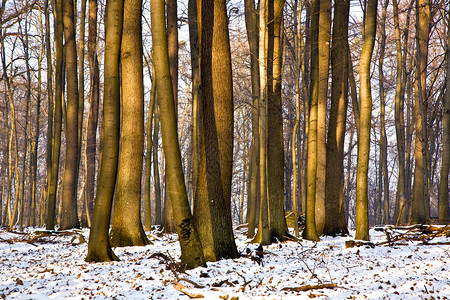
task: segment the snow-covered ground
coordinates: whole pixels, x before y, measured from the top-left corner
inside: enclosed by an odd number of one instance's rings
[[[199,268],[182,273],[170,269],[162,256],[150,257],[156,253],[161,253],[170,258],[178,259],[180,253],[176,235],[159,236],[150,246],[113,249],[122,261],[109,263],[86,263],[87,243],[80,243],[76,235],[44,237],[31,243],[23,242],[33,236],[6,232],[2,230],[0,234],[0,298],[13,299],[190,299],[181,289],[191,295],[211,299],[307,299],[311,298],[326,299],[450,299],[450,245],[445,245],[450,239],[444,236],[431,240],[436,245],[425,245],[421,242],[402,241],[402,245],[391,246],[387,244],[346,248],[345,243],[352,237],[324,238],[318,243],[305,241],[280,243],[265,247],[262,259],[258,261],[257,245],[247,244],[243,231],[236,230],[236,241],[238,248],[245,256],[238,259],[208,263],[208,268]],[[384,232],[371,230],[371,241],[376,244],[387,240]],[[87,240],[89,231],[80,231]]]

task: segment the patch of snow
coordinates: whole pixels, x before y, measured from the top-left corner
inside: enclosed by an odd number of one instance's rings
[[[442,237],[434,239],[440,245],[428,245],[418,242],[407,241],[405,245],[397,246],[382,245],[372,248],[368,246],[346,248],[344,243],[353,237],[322,238],[318,243],[301,240],[297,242],[292,241],[265,246],[262,262],[251,258],[256,251],[257,245],[247,244],[244,231],[235,231],[236,241],[239,250],[245,254],[248,248],[250,254],[237,259],[230,259],[209,263],[207,267],[181,272],[171,270],[162,259],[150,257],[156,253],[162,253],[176,260],[181,255],[176,235],[165,235],[153,240],[153,244],[143,247],[114,248],[114,252],[122,261],[107,263],[86,263],[87,243],[75,244],[70,236],[53,236],[31,243],[20,241],[20,235],[0,230],[0,297],[10,299],[190,299],[177,289],[174,282],[178,281],[190,293],[203,295],[205,299],[231,299],[235,297],[242,299],[308,299],[313,297],[323,299],[450,299],[450,245],[444,245],[450,238]],[[386,241],[385,233],[371,229],[371,241],[375,244]],[[295,291],[304,286],[316,287],[307,291]],[[87,239],[90,233],[85,230],[80,233]]]

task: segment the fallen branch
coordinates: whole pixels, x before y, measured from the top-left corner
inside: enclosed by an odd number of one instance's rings
[[[326,284],[310,285],[306,285],[298,287],[285,287],[280,290],[282,291],[301,292],[313,290],[322,289],[329,289],[340,288],[334,283],[329,283],[331,284]]]
[[[187,287],[183,285],[178,282],[172,282],[174,283],[173,287],[178,291],[186,295],[190,298],[192,299],[195,298],[204,298],[204,295],[193,291],[188,289]]]

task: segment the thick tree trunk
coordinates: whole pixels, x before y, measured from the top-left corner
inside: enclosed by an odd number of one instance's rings
[[[112,247],[137,246],[145,245],[149,243],[144,231],[141,220],[141,180],[143,164],[144,138],[144,98],[143,75],[143,58],[141,15],[142,0],[124,0],[123,28],[121,49],[122,109],[121,141],[114,213],[110,234],[110,242]]]
[[[100,167],[98,177],[98,184],[89,239],[88,250],[86,261],[91,262],[96,262],[118,260],[111,248],[109,242],[109,225],[110,221],[112,204],[115,190],[119,151],[120,127],[120,73],[119,68],[121,40],[122,36],[123,12],[124,0],[109,0],[106,7],[107,14],[106,25],[105,53],[104,68],[105,72],[104,87],[102,140],[102,150]]]
[[[360,126],[358,144],[357,184],[356,189],[356,228],[355,239],[362,240],[369,240],[368,200],[368,172],[370,148],[370,134],[371,126],[372,100],[370,78],[370,64],[373,52],[375,41],[377,17],[377,0],[368,0],[366,7],[366,15],[365,34],[362,52],[360,62],[360,104],[361,108],[360,115]]]
[[[277,0],[268,6],[269,10],[268,43],[269,47],[268,62],[268,71],[267,78],[269,79],[268,92],[267,141],[267,175],[270,230],[270,237],[271,241],[283,241],[287,231],[284,209],[284,196],[285,192],[284,181],[284,149],[281,82],[282,82],[282,49],[283,27],[283,14],[284,0]]]
[[[350,4],[350,0],[336,0],[335,5],[331,54],[332,72],[331,107],[327,139],[326,168],[326,187],[325,210],[325,221],[323,234],[332,236],[343,235],[348,235],[347,223],[345,215],[344,194],[344,147],[348,99],[348,25]]]
[[[238,254],[233,235],[231,215],[231,182],[233,154],[233,104],[230,47],[228,33],[228,24],[225,1],[202,1],[201,14],[202,32],[201,37],[201,81],[202,91],[201,95],[202,105],[202,132],[199,174],[194,205],[194,224],[198,230],[199,237],[203,246],[203,251],[207,261],[216,261],[222,258],[237,258]]]

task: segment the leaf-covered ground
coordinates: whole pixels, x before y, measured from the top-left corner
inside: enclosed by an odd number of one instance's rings
[[[83,240],[88,238],[88,231],[67,232],[48,236],[40,236],[40,232],[30,232],[23,234],[0,231],[0,297],[8,299],[188,299],[192,297],[203,297],[207,299],[307,299],[311,298],[326,299],[450,299],[450,238],[446,234],[424,233],[417,231],[394,229],[381,228],[377,230],[371,229],[371,242],[375,245],[363,245],[349,242],[353,237],[324,238],[317,243],[305,241],[274,244],[263,248],[263,253],[257,250],[257,245],[248,244],[243,231],[235,231],[237,245],[243,256],[238,259],[208,263],[208,267],[181,272],[174,269],[171,260],[176,261],[180,254],[176,235],[166,235],[155,237],[156,232],[152,232],[153,244],[145,247],[114,248],[121,261],[109,263],[86,263],[87,244]]]

